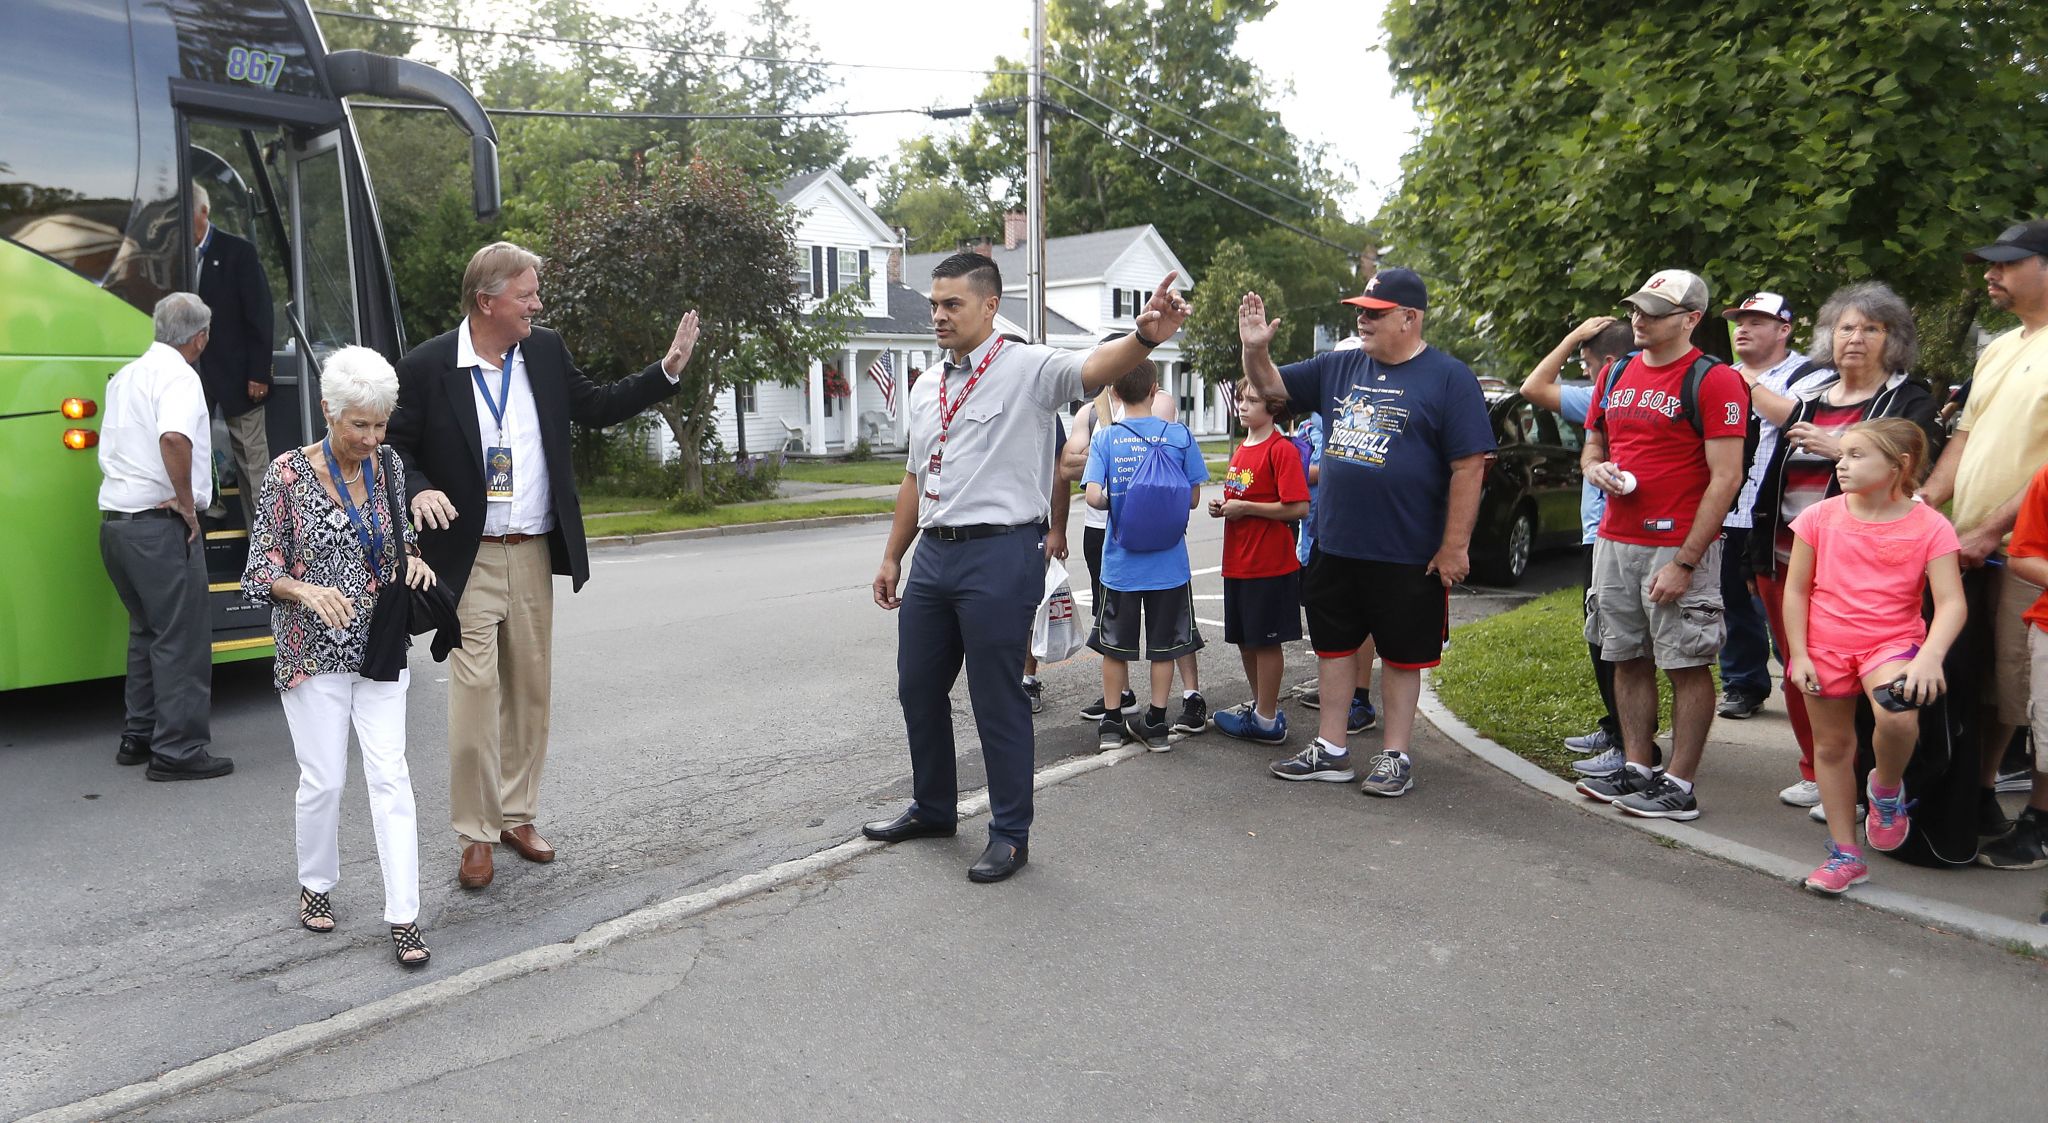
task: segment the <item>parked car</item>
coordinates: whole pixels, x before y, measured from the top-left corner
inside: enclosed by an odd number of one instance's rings
[[[1581,428],[1507,390],[1488,387],[1487,399],[1498,449],[1488,456],[1478,517],[1471,547],[1472,581],[1505,587],[1519,583],[1536,551],[1580,545],[1581,535],[1579,513],[1582,476],[1579,460],[1584,436]]]

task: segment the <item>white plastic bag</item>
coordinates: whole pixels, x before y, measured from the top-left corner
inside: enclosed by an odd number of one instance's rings
[[[1048,559],[1045,575],[1044,590],[1033,622],[1031,652],[1041,665],[1063,662],[1085,647],[1087,637],[1077,618],[1076,607],[1068,574],[1064,566],[1056,559]]]

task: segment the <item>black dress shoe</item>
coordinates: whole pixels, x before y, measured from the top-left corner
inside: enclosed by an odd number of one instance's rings
[[[968,871],[969,880],[980,883],[990,883],[1007,879],[1028,862],[1028,844],[1014,844],[1000,840],[991,840],[978,861]]]
[[[907,810],[893,820],[879,821],[865,824],[862,829],[864,836],[870,839],[885,842],[895,842],[924,837],[953,837],[958,827],[953,823],[938,824],[922,819],[912,810]]]
[[[234,768],[233,761],[229,758],[209,755],[202,750],[196,756],[182,761],[172,762],[160,757],[152,757],[146,772],[146,779],[153,781],[176,781],[209,779],[231,774]]]
[[[139,765],[149,761],[152,754],[147,737],[139,734],[122,734],[115,759],[118,765],[127,766]]]

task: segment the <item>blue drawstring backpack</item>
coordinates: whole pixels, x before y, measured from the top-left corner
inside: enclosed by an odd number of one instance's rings
[[[1114,498],[1110,509],[1109,528],[1112,539],[1124,550],[1134,552],[1154,552],[1174,546],[1184,538],[1188,523],[1190,487],[1182,456],[1193,442],[1192,432],[1185,425],[1173,423],[1157,438],[1148,438],[1121,421],[1112,427],[1125,429],[1150,446],[1134,473],[1126,492]],[[1173,428],[1180,428],[1187,438],[1187,443],[1173,444],[1167,439]]]

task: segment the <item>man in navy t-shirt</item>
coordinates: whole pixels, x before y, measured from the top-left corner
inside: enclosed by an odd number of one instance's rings
[[[1386,269],[1374,276],[1362,295],[1343,302],[1358,307],[1357,328],[1365,346],[1277,368],[1269,352],[1279,321],[1268,321],[1261,296],[1247,292],[1238,312],[1244,370],[1263,395],[1288,398],[1295,412],[1319,412],[1327,421],[1320,475],[1313,553],[1303,578],[1303,600],[1319,667],[1320,695],[1336,699],[1352,688],[1359,647],[1373,639],[1383,666],[1384,742],[1361,786],[1368,795],[1400,796],[1412,788],[1412,763],[1408,753],[1420,691],[1420,671],[1439,662],[1448,624],[1448,588],[1469,573],[1468,547],[1477,514],[1486,455],[1496,448],[1489,415],[1475,375],[1464,363],[1422,341],[1428,294],[1420,277],[1409,269]],[[1341,707],[1323,707],[1318,739],[1295,757],[1272,764],[1281,779],[1347,782],[1356,777],[1348,758],[1347,714]]]

